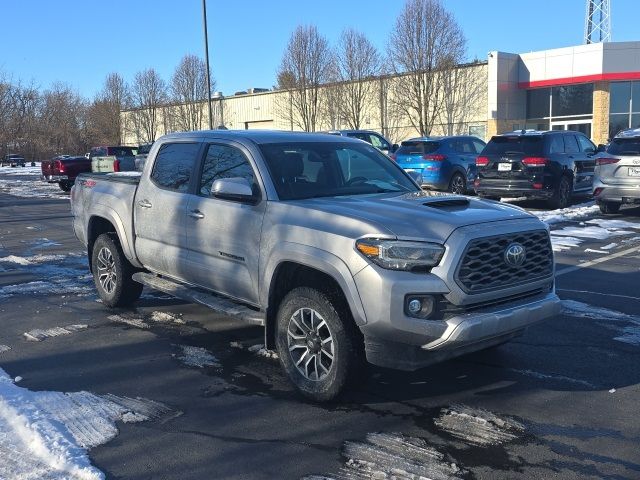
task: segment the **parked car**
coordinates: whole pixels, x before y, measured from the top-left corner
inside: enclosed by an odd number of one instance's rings
[[[78,175],[84,172],[91,172],[91,161],[83,156],[60,155],[48,160],[41,161],[41,179],[48,183],[57,183],[62,190],[66,192],[70,191]]]
[[[563,208],[569,205],[572,195],[579,193],[591,194],[595,162],[597,154],[595,145],[583,134],[579,132],[560,130],[543,131],[523,130],[492,137],[476,160],[477,174],[475,189],[479,196],[491,198],[510,197],[525,197],[535,199],[546,199],[552,208]]]
[[[596,163],[593,186],[593,194],[602,213],[607,214],[617,213],[622,204],[640,204],[640,128],[621,131],[616,135],[606,147],[604,155],[596,159]]]
[[[18,154],[6,154],[0,163],[0,166],[6,166],[15,167],[19,166],[23,167],[27,164],[25,158]]]
[[[139,146],[136,153],[135,158],[135,171],[142,171],[146,160],[150,150],[153,144],[149,143],[150,144],[144,144]]]
[[[108,172],[131,171],[135,171],[135,160],[136,148],[125,146],[99,146],[91,148],[89,155],[91,162],[91,171],[96,172]]]
[[[360,358],[379,366],[411,370],[505,342],[530,325],[558,314],[560,302],[554,291],[554,263],[548,228],[536,217],[519,208],[473,198],[422,191],[400,167],[374,147],[354,139],[317,134],[247,130],[173,133],[158,139],[140,175],[82,173],[71,193],[74,232],[86,247],[97,291],[104,306],[112,308],[128,305],[139,298],[144,284],[264,327],[267,348],[276,348],[288,379],[305,395],[320,402],[334,398],[359,372]]]
[[[416,138],[402,142],[400,148],[391,156],[405,171],[414,171],[421,174],[423,187],[449,191],[455,193],[462,194],[473,190],[473,184],[476,173],[476,157],[486,145],[482,140],[472,136],[445,136],[441,137],[424,137]]]
[[[362,140],[372,145],[388,155],[392,154],[397,150],[398,146],[397,144],[393,144],[384,137],[376,132],[368,130],[332,130],[327,132],[325,132],[333,135],[342,136]]]

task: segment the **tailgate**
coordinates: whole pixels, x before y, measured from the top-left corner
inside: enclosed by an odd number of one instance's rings
[[[114,172],[114,163],[117,159],[116,156],[97,156],[93,158],[91,164],[91,171],[97,173]]]
[[[52,160],[45,160],[41,162],[41,169],[42,175],[53,175],[59,173],[55,171],[55,162]]]

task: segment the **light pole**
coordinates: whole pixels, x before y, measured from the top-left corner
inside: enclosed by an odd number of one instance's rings
[[[208,40],[207,24],[206,5],[206,0],[202,0],[203,18],[205,49],[206,74],[207,82],[207,100],[208,104],[209,124],[209,129],[212,130],[213,128],[212,107],[211,100],[211,91],[210,70],[209,63]]]

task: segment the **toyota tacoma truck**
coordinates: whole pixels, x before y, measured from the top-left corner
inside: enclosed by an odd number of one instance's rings
[[[122,307],[137,301],[145,285],[264,327],[266,348],[276,348],[283,368],[294,386],[314,401],[332,400],[357,376],[364,362],[407,371],[503,343],[537,322],[559,314],[559,301],[554,289],[554,259],[547,227],[539,219],[514,206],[463,196],[424,192],[396,163],[372,146],[358,140],[319,134],[219,130],[168,134],[154,143],[142,173],[81,174],[71,192],[74,232],[86,248],[97,292],[105,307]]]

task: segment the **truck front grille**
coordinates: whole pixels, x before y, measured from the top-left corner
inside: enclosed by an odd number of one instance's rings
[[[456,272],[455,280],[465,293],[474,294],[516,286],[551,277],[553,273],[553,253],[548,233],[544,229],[526,232],[478,238],[471,241],[467,246]],[[524,248],[526,256],[524,261],[521,265],[515,266],[509,265],[505,259],[506,249],[514,243],[520,244]]]

